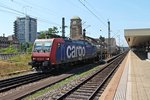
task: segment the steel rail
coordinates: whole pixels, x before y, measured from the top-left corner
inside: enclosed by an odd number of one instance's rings
[[[114,69],[113,67],[113,71],[112,69],[110,74],[109,72],[109,76],[108,74],[106,78],[106,75],[105,77],[101,83],[99,86],[98,84],[98,86],[94,92],[92,92],[90,96],[86,98],[86,99],[90,100],[94,97],[95,93],[99,90],[101,86],[105,83],[106,79],[108,79],[112,73],[113,72],[114,72],[117,67],[118,64],[119,65],[120,64],[122,60],[120,58],[120,56],[118,57],[109,63],[107,66],[102,69],[98,71],[94,74],[79,84],[70,90],[68,91],[64,94],[57,98],[54,99],[61,100],[66,99],[67,97],[68,95],[68,97],[72,94],[82,86],[84,85],[90,80],[100,73],[104,70],[108,68],[110,66],[115,63],[115,64],[116,65]],[[117,59],[121,60],[118,62],[119,61],[113,62]],[[78,96],[76,99],[80,97],[80,94],[76,95]],[[70,100],[71,98],[72,97],[69,98]],[[96,84],[98,83],[93,83]],[[73,98],[75,99],[74,96]],[[123,55],[125,55],[124,53]],[[114,65],[112,66],[114,67]],[[122,58],[123,60],[123,57]],[[117,62],[117,65],[116,64]]]
[[[44,78],[49,76],[49,74],[45,75],[47,74],[32,73],[34,74],[23,75],[25,76],[16,77],[8,79],[2,80],[0,82],[0,92],[4,92],[17,87],[22,85],[27,84],[31,82],[33,82]]]
[[[99,85],[96,90],[95,90],[87,100],[92,100],[97,93],[100,89],[111,76],[113,73],[117,68],[122,61],[124,59],[122,58],[119,62],[114,68],[106,77],[102,82],[100,85],[99,83]]]

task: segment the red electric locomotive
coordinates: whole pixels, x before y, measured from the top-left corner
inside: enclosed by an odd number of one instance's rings
[[[88,60],[95,59],[97,56],[96,50],[96,46],[95,46],[87,41],[83,40],[73,40],[65,38],[53,38],[51,39],[37,39],[35,40],[32,52],[32,58],[31,56],[32,62],[31,60],[30,65],[32,65],[32,67],[39,71],[39,70],[42,71],[47,70],[53,68],[55,68],[55,65],[59,65],[61,64],[75,62]]]

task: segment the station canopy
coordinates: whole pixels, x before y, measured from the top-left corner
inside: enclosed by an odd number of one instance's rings
[[[150,28],[146,28],[142,29],[125,29],[124,32],[125,38],[129,46],[130,47],[132,47],[142,45],[146,45],[149,41],[150,43]]]

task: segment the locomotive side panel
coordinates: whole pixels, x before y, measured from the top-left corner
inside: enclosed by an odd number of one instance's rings
[[[33,68],[37,69],[38,70],[45,70],[50,69],[56,67],[55,65],[57,65],[65,63],[72,63],[80,61],[80,62],[85,61],[87,61],[89,58],[90,60],[92,59],[94,60],[97,55],[96,50],[96,46],[95,46],[88,42],[83,40],[66,40],[62,38],[56,38],[52,39],[41,39],[43,40],[37,39],[35,43],[40,43],[42,44],[39,51],[34,47],[35,51],[33,49],[32,56],[32,64]],[[51,43],[51,44],[47,46],[46,43]],[[44,48],[48,48],[47,50]],[[36,48],[38,49],[38,48],[40,47]]]
[[[67,62],[71,62],[81,60],[85,57],[86,49],[85,51],[85,46],[81,44],[77,43],[73,42],[75,43],[71,42],[66,42],[65,47],[65,57],[67,61]]]
[[[88,59],[96,57],[96,46],[94,46],[88,42],[85,42],[86,50],[87,50],[86,54],[86,58],[84,59]]]
[[[51,53],[51,62],[53,62],[53,64],[59,64],[64,63],[75,62],[80,61],[86,59],[90,59],[96,57],[96,47],[87,42],[88,41],[77,42],[77,40],[65,40],[64,42],[58,41],[54,43],[55,47],[54,45],[54,49],[52,49],[53,51]]]

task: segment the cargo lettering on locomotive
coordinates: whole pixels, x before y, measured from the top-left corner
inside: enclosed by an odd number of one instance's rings
[[[85,56],[85,51],[86,53],[85,48],[86,47],[78,46],[69,46],[71,45],[67,46],[67,51],[66,49],[67,57],[68,59],[72,58]]]

